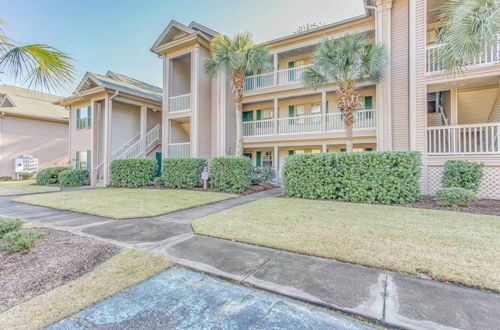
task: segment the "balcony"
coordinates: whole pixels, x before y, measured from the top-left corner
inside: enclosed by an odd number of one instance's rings
[[[168,144],[168,150],[167,154],[168,158],[189,158],[190,156],[190,143],[188,142],[186,143],[172,143]]]
[[[482,53],[478,56],[471,58],[466,61],[466,67],[472,67],[476,66],[492,64],[500,61],[500,33],[497,37],[497,41],[495,45],[491,47],[485,48]],[[442,65],[439,59],[439,53],[442,46],[443,48],[443,44],[437,44],[431,45],[426,47],[426,69],[427,73],[439,73],[443,71]]]
[[[500,153],[500,123],[490,123],[486,124],[458,125],[449,126],[427,127],[427,153],[430,155],[448,155],[471,154],[496,154]]]
[[[302,77],[304,72],[311,65],[305,65],[297,67],[265,73],[257,75],[245,77],[245,83],[244,90],[249,91],[272,87],[290,85],[304,82]]]
[[[345,130],[343,118],[343,114],[339,112],[314,115],[283,118],[243,122],[243,136],[246,137],[292,135],[309,133],[340,132]],[[356,112],[354,118],[355,120],[353,130],[376,129],[376,110],[371,109],[369,110],[360,110]]]
[[[191,106],[190,102],[191,100],[191,94],[186,94],[182,95],[170,97],[169,98],[169,112],[173,112],[184,111],[190,110]]]

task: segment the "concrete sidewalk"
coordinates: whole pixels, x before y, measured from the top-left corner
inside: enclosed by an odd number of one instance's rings
[[[396,273],[314,257],[214,238],[196,235],[192,232],[190,223],[197,218],[251,201],[276,195],[279,191],[268,192],[241,197],[149,219],[114,220],[69,212],[14,203],[5,198],[0,198],[0,216],[18,217],[50,227],[104,240],[126,247],[137,248],[160,254],[190,268],[232,280],[249,286],[253,286],[333,309],[354,314],[385,325],[413,329],[457,328],[464,329],[498,329],[500,322],[500,295],[441,282],[417,278]]]

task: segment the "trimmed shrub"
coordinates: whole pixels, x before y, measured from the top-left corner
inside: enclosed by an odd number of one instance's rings
[[[443,188],[439,189],[436,193],[436,203],[441,206],[450,207],[465,206],[469,206],[476,201],[476,195],[474,191],[468,190],[462,188],[454,187],[449,188]]]
[[[251,161],[248,157],[233,157],[217,157],[212,160],[210,168],[210,184],[211,188],[217,191],[236,193],[245,191],[251,183],[253,172],[253,167]]]
[[[207,166],[207,160],[200,158],[168,158],[163,161],[162,179],[163,178],[165,187],[176,188],[191,189],[202,184],[201,179],[201,173]]]
[[[253,171],[252,184],[259,184],[263,182],[272,182],[275,176],[275,172],[274,168],[270,167],[253,167]]]
[[[474,191],[476,193],[479,189],[483,175],[483,164],[465,161],[457,160],[450,160],[445,163],[443,175],[442,182],[444,188],[456,187]]]
[[[0,239],[5,235],[10,232],[20,229],[24,222],[24,221],[20,219],[10,218],[0,218]]]
[[[147,159],[122,159],[113,161],[110,167],[111,181],[111,185],[117,187],[135,188],[150,185],[153,181],[156,175],[157,165],[156,159],[145,158]]]
[[[401,204],[418,200],[420,193],[421,158],[418,152],[369,152],[365,153],[338,153],[294,155],[286,158],[283,169],[284,189],[285,194],[296,197],[320,199],[339,199],[352,202],[383,203],[397,203]]]
[[[61,172],[60,172],[58,177],[58,181],[61,186],[70,187],[74,187],[83,186],[88,184],[89,174],[87,170],[66,170]]]
[[[69,169],[66,167],[52,167],[54,168],[50,168],[44,169],[38,172],[36,176],[36,184],[40,185],[57,184],[58,182],[58,177],[59,173]]]
[[[10,176],[0,176],[0,181],[8,181],[12,180],[12,177]]]
[[[34,246],[37,240],[45,237],[45,234],[40,232],[34,231],[14,231],[10,232],[3,237],[0,243],[0,249],[9,251],[16,252],[30,251]]]
[[[165,184],[164,179],[161,177],[156,177],[153,181],[153,185],[156,187],[163,187]]]

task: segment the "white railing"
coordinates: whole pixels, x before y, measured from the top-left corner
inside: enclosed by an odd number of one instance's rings
[[[139,133],[121,147],[115,152],[111,155],[111,161],[115,160],[116,159],[122,159],[124,158],[120,157],[123,153],[127,151],[131,146],[140,141],[141,137],[140,133]]]
[[[186,94],[182,95],[170,97],[169,98],[169,112],[175,112],[179,111],[190,110],[191,106],[191,94]]]
[[[485,64],[492,63],[500,61],[500,33],[497,37],[497,42],[493,45],[489,47],[485,47],[481,54],[477,56],[471,58],[466,61],[466,66],[472,66]],[[443,44],[435,44],[427,47],[426,52],[426,69],[429,73],[442,71],[443,69],[442,65],[440,61],[440,50]]]
[[[159,143],[160,139],[160,134],[161,128],[160,124],[157,124],[147,132],[146,137],[146,149],[148,149],[154,145]]]
[[[427,154],[488,154],[500,152],[500,123],[492,123],[490,124],[457,125],[449,126],[427,127]]]
[[[322,123],[324,119],[324,115],[311,115],[307,116],[303,116],[284,118],[280,118],[277,120],[278,128],[278,134],[290,134],[305,133],[320,132],[322,129]]]
[[[168,157],[171,158],[189,158],[190,156],[190,144],[189,142],[187,143],[174,143],[168,144]]]
[[[272,135],[276,133],[280,135],[308,133],[344,131],[344,119],[342,113],[338,112],[332,113],[304,116],[290,117],[266,120],[243,122],[243,136],[247,137],[254,136],[259,136]],[[376,116],[376,109],[370,109],[368,110],[359,110],[354,113],[354,120],[353,129],[357,130],[366,129],[373,129],[377,127]],[[274,126],[277,125],[276,132]]]
[[[246,122],[243,122],[243,136],[260,136],[269,135],[273,134],[274,130],[274,121],[275,120],[272,119],[268,120],[262,120]]]
[[[303,81],[303,75],[304,71],[311,65],[303,65],[305,66],[301,66],[277,71],[278,79],[278,85],[287,85],[291,84],[300,83]]]
[[[244,90],[247,91],[263,88],[274,86],[274,72],[267,72],[269,73],[265,73],[257,75],[245,77],[244,83]]]
[[[121,154],[114,159],[112,160],[119,159],[126,159],[137,158],[141,157],[142,153],[141,148],[141,144],[142,140],[139,140],[133,144],[126,150]]]

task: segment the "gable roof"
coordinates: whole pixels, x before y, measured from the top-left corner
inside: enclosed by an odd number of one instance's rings
[[[155,52],[154,50],[160,46],[170,42],[187,36],[196,34],[201,36],[208,41],[215,37],[219,33],[203,25],[193,21],[187,26],[172,19],[160,36],[151,48],[151,52]]]
[[[162,89],[158,87],[121,74],[109,71],[104,75],[88,72],[86,74],[76,89],[74,94],[99,86],[138,96],[157,102],[162,102]]]
[[[52,103],[61,98],[58,96],[39,92],[19,87],[7,85],[0,85],[0,113],[33,117],[43,119],[64,120],[68,121],[68,111],[63,107]]]

